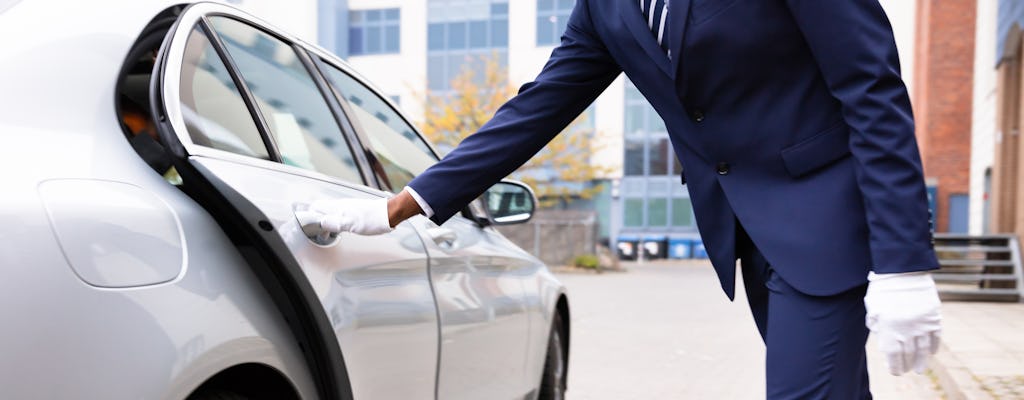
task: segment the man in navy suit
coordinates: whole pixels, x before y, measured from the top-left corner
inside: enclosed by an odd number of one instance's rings
[[[527,84],[487,124],[393,198],[379,201],[342,200],[335,215],[329,215],[333,229],[368,234],[385,232],[412,215],[424,213],[440,225],[491,186],[523,164],[577,116],[623,71],[662,116],[684,172],[700,232],[726,295],[733,299],[737,259],[741,260],[743,281],[757,326],[767,346],[767,393],[769,399],[870,399],[864,347],[869,328],[875,332],[893,374],[924,369],[928,356],[937,350],[940,329],[939,301],[928,271],[939,266],[930,242],[929,214],[909,98],[901,76],[891,27],[877,0],[671,0],[578,0],[561,42],[535,81]]]

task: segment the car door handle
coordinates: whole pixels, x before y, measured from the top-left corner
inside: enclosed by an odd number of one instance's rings
[[[440,227],[427,228],[427,234],[430,238],[433,241],[438,245],[444,247],[452,247],[458,238],[457,233],[452,229]]]
[[[321,225],[321,220],[323,214],[315,211],[301,210],[296,209],[294,214],[303,233],[307,238],[315,244],[321,246],[331,246],[337,242],[339,234],[334,232],[330,232],[324,229]]]

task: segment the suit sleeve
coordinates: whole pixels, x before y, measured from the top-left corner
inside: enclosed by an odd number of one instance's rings
[[[408,184],[429,204],[434,213],[431,219],[438,224],[443,223],[494,184],[524,164],[579,115],[618,75],[621,71],[595,32],[586,1],[578,1],[568,21],[568,26],[559,46],[554,49],[547,63],[535,80],[522,86],[516,96],[504,104],[479,131],[469,136],[442,160],[425,171]]]
[[[914,124],[909,96],[900,74],[899,61],[891,26],[878,0],[785,0],[813,55],[833,96],[841,102],[843,118],[851,129],[850,149],[855,161],[856,178],[865,205],[874,272],[891,273],[935,269],[938,265],[931,243],[930,223],[921,161],[914,131]]]

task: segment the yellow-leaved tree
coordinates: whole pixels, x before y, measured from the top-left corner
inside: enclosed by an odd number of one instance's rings
[[[481,65],[482,77],[467,65],[450,83],[450,90],[443,93],[428,92],[425,97],[424,116],[421,128],[427,138],[444,151],[453,148],[465,138],[479,130],[494,114],[500,106],[516,94],[516,89],[508,83],[506,70],[498,64],[495,57],[482,57],[477,65]],[[609,172],[609,168],[592,162],[592,156],[604,146],[596,141],[597,136],[592,128],[587,127],[586,115],[581,115],[549,143],[545,148],[512,174],[512,178],[522,181],[534,189],[542,207],[548,208],[560,204],[566,204],[575,199],[589,199],[603,190],[600,186],[590,184],[593,180],[603,177]]]

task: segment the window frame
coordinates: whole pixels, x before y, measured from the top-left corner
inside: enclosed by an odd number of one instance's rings
[[[401,53],[402,42],[401,39],[401,7],[390,7],[388,8],[354,9],[348,10],[349,18],[347,27],[350,41],[352,37],[352,30],[357,29],[361,31],[361,51],[357,53],[352,51],[352,45],[351,40],[349,43],[349,56],[364,56],[397,54]],[[372,28],[378,28],[380,34],[378,46],[381,46],[374,51],[368,50],[370,41],[366,31]],[[397,28],[396,37],[398,40],[397,48],[392,51],[387,48],[388,38],[387,30],[392,27]],[[370,21],[367,15],[371,12],[379,12],[380,16],[378,20],[374,21]],[[398,15],[396,20],[389,20],[386,16],[388,11],[397,11]],[[359,16],[358,24],[352,20],[355,15]]]
[[[312,60],[309,45],[298,39],[282,33],[272,28],[265,22],[245,16],[217,10],[204,12],[194,20],[178,22],[191,23],[188,27],[178,27],[173,30],[190,32],[196,29],[200,29],[224,64],[238,89],[272,159],[252,157],[193,143],[183,120],[179,96],[181,63],[180,57],[170,57],[167,65],[153,73],[163,75],[163,87],[154,106],[163,107],[176,141],[180,142],[187,155],[218,159],[261,168],[274,170],[353,188],[367,188],[380,189],[370,169],[370,164],[365,155],[365,149],[356,138],[355,130],[343,111],[342,106],[331,91],[325,78]],[[353,157],[360,181],[345,180],[313,170],[285,164],[281,160],[280,150],[270,131],[269,125],[255,101],[254,95],[228,52],[220,35],[209,20],[212,16],[235,20],[287,44],[301,61],[305,70],[316,85],[322,99],[330,110],[343,140]],[[180,50],[185,50],[183,42]],[[169,75],[167,71],[175,72]]]
[[[436,160],[441,160],[440,154],[431,142],[427,140],[408,116],[381,90],[350,68],[343,67],[344,63],[333,57],[315,52],[311,52],[315,63],[321,74],[326,77],[326,72],[321,68],[332,67],[345,74],[361,85],[365,87],[375,95],[405,124],[410,127],[412,131],[431,153]],[[369,135],[355,116],[353,107],[345,97],[344,93],[340,93],[340,89],[328,84],[329,90],[340,104],[342,109],[353,127],[356,139],[360,144],[371,167],[370,169],[380,173],[373,173],[374,180],[377,184],[379,189],[387,192],[396,193],[403,188],[393,188],[387,180],[386,175],[383,171],[383,165],[374,153],[369,143]]]

